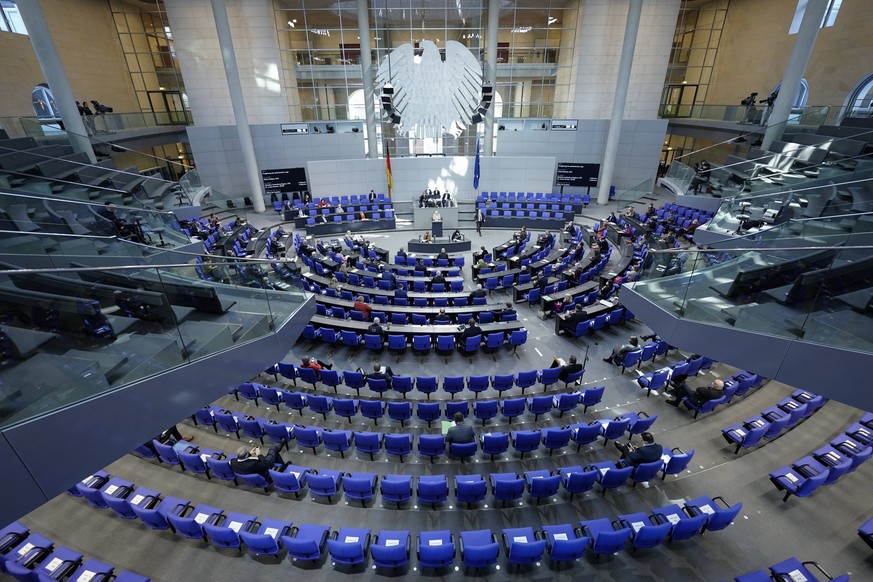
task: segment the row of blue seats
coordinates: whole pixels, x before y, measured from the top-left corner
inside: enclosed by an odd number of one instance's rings
[[[461,341],[453,335],[436,335],[434,340],[431,334],[423,335],[412,335],[411,339],[405,334],[387,334],[387,347],[389,352],[400,355],[406,352],[408,345],[417,355],[424,355],[434,348],[439,355],[450,355],[456,347],[466,356],[471,356],[481,348],[489,353],[493,353],[506,344],[515,353],[518,347],[527,343],[528,332],[525,328],[507,333],[500,331],[470,336]],[[381,335],[371,334],[359,334],[352,330],[336,330],[323,320],[317,330],[312,324],[305,326],[301,338],[313,341],[319,339],[325,343],[335,346],[339,344],[354,348],[361,346],[378,351],[384,350],[385,340]]]
[[[332,411],[338,416],[347,418],[350,423],[351,418],[360,414],[374,420],[382,417],[386,409],[386,402],[342,398],[288,391],[255,383],[245,383],[236,388],[236,394],[257,404],[261,398],[267,405],[275,405],[278,412],[280,403],[298,411],[302,417],[304,408],[325,418]],[[586,413],[589,407],[601,402],[604,386],[576,392],[561,394],[499,400],[478,400],[473,403],[474,416],[484,422],[497,416],[498,411],[511,422],[515,418],[524,414],[525,408],[538,419],[540,415],[558,411],[562,417],[565,412],[574,411],[582,404]],[[387,409],[389,417],[402,423],[413,416],[413,402],[405,400],[387,401]],[[414,404],[418,419],[429,422],[441,418],[441,403],[420,401]],[[446,401],[444,417],[449,420],[459,411],[467,418],[470,410],[468,401]],[[488,387],[489,376],[471,376],[469,389],[478,394]],[[382,379],[378,386],[371,386],[371,390],[382,394],[390,389]],[[647,429],[647,426],[631,433],[637,434]],[[583,370],[573,376],[581,377]],[[395,376],[402,379],[412,378]]]
[[[849,582],[849,574],[832,577],[815,561],[801,561],[794,556],[769,567],[768,571],[760,570],[739,576],[734,578],[735,582],[786,582],[790,581],[817,582],[831,581],[836,582]],[[814,568],[823,578],[816,575],[810,568]]]
[[[362,203],[344,203],[340,206],[344,212],[340,214],[363,212],[367,213],[393,210],[393,205],[389,202],[372,204],[365,201]],[[298,212],[310,217],[316,217],[320,215],[331,215],[336,213],[335,205],[324,207],[319,207],[311,203],[306,209],[302,206],[295,206]],[[273,202],[274,209],[278,212],[281,212],[282,207],[280,202]]]
[[[684,397],[681,402],[688,409],[694,411],[694,418],[696,419],[700,413],[708,413],[714,411],[718,406],[730,404],[734,396],[742,396],[752,389],[760,386],[767,380],[762,376],[745,371],[741,371],[736,373],[729,378],[723,380],[725,385],[724,389],[724,393],[721,397],[702,403],[704,404],[698,405],[689,397]]]
[[[573,204],[563,204],[559,202],[544,202],[530,201],[520,202],[504,201],[500,202],[494,201],[487,202],[483,201],[478,201],[476,205],[478,209],[486,210],[533,210],[557,212],[561,211],[571,213],[573,212]]]
[[[393,570],[409,566],[412,535],[410,531],[380,531],[374,536],[369,529],[342,527],[332,532],[330,527],[311,524],[294,524],[289,521],[231,512],[203,504],[193,506],[189,500],[163,495],[158,492],[129,484],[132,490],[105,495],[106,501],[113,500],[112,508],[123,519],[138,519],[150,529],[164,531],[169,530],[185,538],[208,541],[218,548],[245,549],[256,556],[279,556],[286,551],[289,559],[322,565],[327,550],[333,563],[348,566],[365,565],[371,553],[374,567]],[[706,531],[718,531],[728,526],[740,511],[742,504],[729,505],[720,497],[701,496],[682,505],[672,504],[655,510],[619,516],[616,521],[605,518],[582,521],[578,527],[572,524],[544,525],[538,533],[530,526],[504,529],[502,533],[505,553],[510,564],[537,564],[547,550],[552,562],[572,562],[582,557],[587,547],[594,555],[613,555],[625,549],[628,544],[634,549],[652,548],[664,543],[692,538]],[[442,569],[452,566],[455,560],[455,534],[449,530],[418,532],[416,545],[418,568]],[[491,530],[459,531],[458,539],[462,565],[471,568],[489,568],[497,563],[501,551],[496,536]]]
[[[553,219],[558,220],[572,219],[573,215],[572,212],[556,212],[531,210],[527,211],[521,210],[486,210],[486,219],[509,218]]]
[[[312,497],[326,497],[331,503],[334,496],[345,494],[348,499],[363,502],[371,501],[376,493],[377,475],[368,473],[346,473],[336,470],[276,464],[269,472],[270,480],[259,474],[235,474],[222,452],[189,445],[184,451],[153,440],[159,461],[192,473],[240,483],[269,492],[273,485],[279,492],[292,493],[297,497],[308,484]],[[654,461],[633,466],[614,461],[597,462],[586,466],[560,467],[557,471],[541,470],[528,471],[521,475],[513,473],[496,473],[489,476],[493,499],[504,503],[521,499],[525,492],[538,501],[558,494],[560,486],[572,497],[590,490],[598,482],[603,495],[607,490],[620,488],[629,482],[634,486],[654,480],[660,473],[662,481],[669,474],[677,474],[685,470],[694,454],[693,449],[686,454],[677,448]],[[417,491],[418,502],[436,505],[449,499],[447,475],[430,475],[417,477],[417,487],[413,485],[414,475],[388,475],[383,477],[380,492],[384,500],[399,505],[411,500],[413,489]],[[371,455],[381,450],[384,435],[379,433],[331,431],[333,435],[343,435],[341,455],[355,443],[356,451]],[[484,500],[487,482],[479,475],[460,475],[455,478],[457,502],[472,503]],[[449,448],[450,454],[463,460],[474,456],[479,444],[473,443],[452,443]],[[504,434],[502,450],[506,451],[508,436]],[[526,435],[513,433],[513,439],[519,441]],[[77,484],[78,491],[89,498],[88,493]],[[495,434],[481,437],[484,444]],[[567,441],[571,429],[563,429]],[[405,435],[408,442],[411,448],[411,435]],[[528,450],[521,448],[522,455]],[[92,503],[101,503],[99,498]]]
[[[810,497],[820,486],[833,484],[841,477],[847,473],[855,471],[857,467],[873,455],[873,413],[867,412],[859,422],[851,425],[840,435],[821,448],[789,465],[780,468],[770,473],[769,478],[779,491],[784,491],[783,503],[792,495],[799,497]]]
[[[327,429],[315,426],[306,426],[239,414],[217,407],[205,407],[194,414],[195,422],[241,437],[240,433],[263,442],[264,436],[278,443],[293,441],[302,448],[309,448],[316,454],[319,447],[338,452],[342,455],[354,445],[356,451],[373,456],[384,449],[387,454],[399,456],[401,460],[413,451],[413,435],[406,433],[389,433]],[[605,444],[610,440],[618,438],[628,432],[632,423],[650,424],[649,419],[635,413],[630,413],[609,421],[594,421],[561,427],[513,431],[508,433],[490,432],[482,435],[479,442],[447,444],[443,434],[433,435],[422,434],[417,437],[418,453],[434,462],[435,457],[448,453],[462,460],[475,456],[481,446],[483,454],[493,457],[507,452],[510,445],[523,458],[525,453],[537,451],[541,445],[552,453],[568,446],[571,441],[577,443],[577,449],[603,438]],[[152,456],[145,447],[139,447],[136,451],[145,456]],[[166,450],[166,445],[156,446],[159,451]]]
[[[375,391],[382,393],[385,389],[379,379],[369,378],[365,379],[363,373],[355,371],[342,371],[322,369],[317,373],[311,368],[304,368],[291,363],[280,362],[269,368],[264,372],[274,375],[277,382],[279,375],[297,385],[297,379],[310,384],[315,388],[318,382],[334,388],[336,393],[339,384],[355,390],[359,396],[361,388],[375,386]],[[523,371],[514,374],[494,375],[490,377],[490,386],[500,394],[515,387],[521,388],[522,392],[538,383],[542,384],[545,392],[551,386],[560,382],[560,367]],[[415,376],[415,388],[428,398],[439,389],[451,395],[452,399],[466,387],[477,395],[487,389],[489,376],[444,376],[439,388],[437,376]],[[412,376],[398,375],[392,377],[390,389],[400,393],[404,398],[412,389]],[[565,390],[573,382],[581,380],[584,370],[567,377],[564,383]],[[271,394],[265,394],[262,398],[270,398],[269,405],[278,405],[277,399]],[[594,392],[588,398],[593,405],[600,401],[594,401]],[[283,395],[282,400],[288,404]]]
[[[490,200],[501,201],[532,201],[559,202],[577,204],[590,204],[590,195],[552,193],[512,192],[483,191],[477,197],[477,202]]]
[[[359,218],[359,213],[351,213],[327,215],[322,215],[318,218],[310,217],[306,218],[306,226],[312,226],[325,222],[340,223],[344,221],[350,222],[369,219],[374,220],[388,219],[389,220],[394,218],[394,211],[389,209],[382,212],[374,212],[367,214],[365,219]]]
[[[399,325],[433,325],[433,319],[435,315],[415,313],[397,312],[388,313],[381,311],[371,311],[370,316],[370,321],[378,318],[381,323],[389,323]],[[341,319],[349,319],[353,321],[367,321],[364,312],[352,309],[347,311],[341,306],[328,307],[321,303],[316,303],[316,314]],[[467,313],[453,313],[449,316],[455,316],[455,323],[466,324],[475,316],[479,324],[491,323],[495,322],[495,311],[476,311]],[[510,321],[517,321],[517,313],[502,315],[499,321],[503,322]],[[503,311],[505,304],[493,305],[496,311]]]
[[[10,574],[20,580],[34,581],[57,580],[66,580],[70,582],[112,581],[117,582],[148,582],[150,578],[125,570],[115,573],[115,567],[92,558],[86,559],[82,554],[64,546],[57,545],[51,540],[16,521],[0,529],[0,573]]]
[[[736,445],[735,454],[742,448],[750,448],[757,445],[765,439],[773,439],[780,435],[782,431],[790,429],[797,425],[800,421],[809,417],[823,406],[828,401],[823,397],[804,390],[796,390],[787,398],[764,410],[758,415],[746,419],[741,422],[722,429],[722,435],[728,443]]]
[[[873,518],[870,518],[863,524],[859,527],[858,531],[858,535],[873,549]]]
[[[709,369],[714,361],[704,356],[696,356],[675,362],[671,365],[641,376],[636,380],[640,387],[647,390],[647,398],[654,391],[663,389],[675,378],[691,376],[697,376],[701,370]],[[744,371],[736,373],[732,378],[738,380],[740,384],[735,392],[736,395],[741,396],[764,381],[762,377]],[[654,349],[655,355],[661,355],[662,346],[659,341]],[[646,344],[643,350],[651,350],[650,344]],[[726,387],[731,380],[725,380]]]

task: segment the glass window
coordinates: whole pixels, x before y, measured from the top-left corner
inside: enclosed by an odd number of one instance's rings
[[[835,24],[835,20],[840,9],[842,0],[829,0],[828,5],[825,11],[820,28],[831,27]],[[796,10],[789,29],[789,34],[796,34],[799,30],[800,25],[808,4],[808,0],[798,0]]]
[[[21,17],[17,6],[15,0],[0,0],[0,30],[21,34],[27,34],[27,30]]]

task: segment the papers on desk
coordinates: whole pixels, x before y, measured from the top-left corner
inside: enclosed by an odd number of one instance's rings
[[[708,514],[710,515],[715,513],[715,512],[712,507],[711,508],[708,504],[706,505],[699,506],[699,508],[704,514]]]
[[[346,536],[344,542],[347,543],[355,543],[359,542],[359,537],[355,536]]]
[[[666,464],[670,461],[672,457],[670,454],[666,453],[664,454],[662,454],[661,459],[662,462]]]
[[[741,429],[735,429],[733,432],[740,437],[743,437],[747,434]]]
[[[601,304],[607,307],[613,307],[614,305],[614,303],[610,301],[605,299],[602,299],[598,302]]]
[[[18,554],[19,556],[23,556],[27,554],[30,550],[34,548],[34,544],[30,543],[26,543],[23,547],[19,549]]]
[[[674,525],[680,521],[680,517],[676,514],[670,514],[666,516],[666,517],[669,522]]]
[[[646,526],[644,522],[639,521],[637,522],[632,522],[631,525],[634,531],[637,532],[643,527]]]
[[[45,567],[48,572],[53,572],[65,561],[60,558],[55,558],[50,562]]]
[[[290,471],[289,473],[299,480],[301,473],[294,471]]]
[[[386,540],[385,545],[387,547],[393,547],[401,545],[399,540],[394,540],[388,539],[390,540]]]
[[[96,576],[96,572],[90,571],[91,570],[86,570],[80,574],[75,580],[75,582],[89,582]]]
[[[212,455],[210,454],[201,454],[200,457],[205,464],[208,458],[211,458]]]
[[[113,493],[118,490],[119,487],[115,485],[111,485],[106,488],[105,493],[109,495],[115,494]]]
[[[264,530],[264,534],[269,536],[275,539],[277,535],[279,530],[276,528],[267,528]]]
[[[568,539],[567,534],[565,533],[557,533],[553,535],[554,540],[558,540],[567,541]]]
[[[232,530],[237,533],[239,533],[240,527],[241,529],[242,523],[241,522],[233,521],[228,525],[228,528]]]
[[[785,478],[792,483],[797,483],[798,479],[794,474],[789,472],[784,475]]]
[[[528,540],[527,540],[526,536],[517,536],[513,537],[513,542],[522,543],[527,543]]]
[[[143,501],[144,497],[143,495],[136,495],[132,498],[131,503],[133,505],[139,505],[139,503]]]
[[[447,421],[443,420],[442,422],[441,420],[441,434],[446,435],[451,427],[453,423],[451,421]]]
[[[798,570],[794,570],[788,573],[788,575],[791,578],[792,582],[806,582],[809,580]]]
[[[82,480],[81,483],[87,485],[90,480],[93,479],[93,475],[89,475],[89,476]]]
[[[442,544],[442,540],[436,539],[432,539],[434,540],[429,540],[428,545],[432,547],[435,546],[441,546]]]

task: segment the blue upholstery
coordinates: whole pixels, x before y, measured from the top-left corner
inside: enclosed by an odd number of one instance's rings
[[[399,509],[401,504],[410,500],[412,495],[412,477],[408,475],[402,475],[390,474],[384,476],[379,482],[380,491],[383,501],[396,503]]]
[[[419,566],[423,568],[442,568],[451,564],[454,560],[455,548],[451,532],[447,530],[430,532],[424,531],[419,533],[418,554]]]
[[[417,491],[417,495],[419,503],[425,503],[430,504],[434,510],[437,504],[446,501],[448,493],[448,487],[445,475],[433,475],[429,476],[423,475],[418,478]]]
[[[487,492],[487,483],[481,475],[457,475],[454,477],[455,481],[455,495],[457,503],[467,503],[469,509],[473,503],[484,500]]]
[[[524,480],[518,475],[514,473],[494,473],[490,475],[492,491],[492,495],[495,501],[501,501],[505,507],[506,501],[513,501],[521,498],[523,494],[525,486]]]
[[[534,563],[540,560],[546,547],[546,540],[538,539],[531,527],[522,527],[520,528],[503,528],[503,536],[506,552],[510,564],[517,564],[521,565]]]
[[[412,434],[386,434],[384,437],[384,445],[387,454],[399,455],[402,463],[405,455],[411,454],[412,450]]]
[[[460,534],[461,550],[461,554],[463,562],[466,567],[479,568],[488,567],[496,563],[499,552],[499,545],[496,540],[493,533],[489,530],[477,530],[475,531],[462,531]]]
[[[508,450],[509,442],[509,435],[505,433],[489,433],[481,435],[481,445],[483,453],[491,456],[492,461],[496,455],[502,454]]]
[[[583,556],[589,540],[585,537],[580,537],[575,528],[570,524],[561,524],[557,525],[545,525],[541,527],[545,535],[550,559],[555,562],[570,561],[574,561]]]
[[[589,547],[594,554],[601,555],[605,554],[609,555],[616,554],[624,548],[625,544],[630,538],[632,532],[630,528],[616,528],[610,520],[606,518],[602,518],[579,522],[589,540]]]
[[[285,536],[281,537],[282,544],[288,551],[288,556],[299,560],[317,562],[321,557],[331,528],[318,525],[304,524],[300,524],[292,529],[290,536]]]
[[[583,493],[593,488],[598,475],[598,471],[594,469],[584,469],[580,466],[572,466],[559,469],[559,474],[561,478],[561,483],[564,488],[570,495],[571,501],[576,493]]]
[[[410,543],[410,532],[407,530],[400,531],[386,530],[380,530],[369,549],[375,566],[385,568],[400,568],[405,566],[409,563]]]

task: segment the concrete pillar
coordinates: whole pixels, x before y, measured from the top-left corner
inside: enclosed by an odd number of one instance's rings
[[[790,113],[791,108],[813,50],[827,6],[829,0],[808,0],[807,6],[802,19],[782,81],[779,95],[775,102],[768,120],[761,147],[765,151],[781,136]]]
[[[17,4],[20,13],[44,76],[60,109],[65,129],[74,151],[86,154],[92,163],[96,163],[96,158],[82,118],[79,114],[72,91],[55,46],[50,34],[38,0],[28,0]]]
[[[378,158],[376,112],[374,104],[375,96],[371,54],[369,16],[367,0],[357,0],[358,28],[358,33],[360,41],[360,58],[362,73],[365,112],[367,132],[368,158]]]
[[[257,163],[236,60],[225,0],[211,0],[213,13],[220,49],[225,70],[232,108],[239,138],[245,171],[255,212],[265,212],[264,194],[261,178]]]
[[[485,32],[487,41],[486,50],[486,59],[484,75],[485,82],[491,84],[494,89],[494,98],[485,118],[485,132],[484,156],[493,156],[494,114],[496,107],[496,92],[497,88],[496,77],[497,51],[498,44],[500,0],[488,0],[488,14],[487,27]]]
[[[630,0],[621,56],[617,78],[615,95],[609,129],[602,159],[598,185],[597,203],[603,205],[609,202],[609,190],[613,179],[614,167],[618,149],[634,54],[642,9],[642,0]]]

